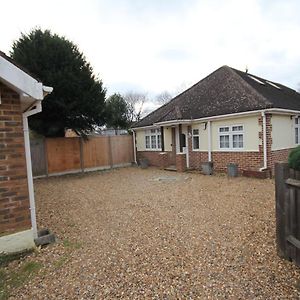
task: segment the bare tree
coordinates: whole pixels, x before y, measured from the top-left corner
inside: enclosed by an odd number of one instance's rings
[[[161,104],[165,104],[169,102],[173,97],[172,97],[171,93],[170,93],[167,91],[163,91],[163,92],[157,95],[155,100],[159,103]]]
[[[143,113],[144,104],[147,100],[147,94],[145,93],[143,93],[133,92],[132,91],[127,93],[123,96],[128,105],[128,116],[131,123],[135,122],[140,120]]]

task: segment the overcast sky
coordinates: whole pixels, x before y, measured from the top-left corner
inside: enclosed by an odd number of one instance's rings
[[[66,1],[62,0],[40,1],[29,0],[23,1],[10,0],[2,2],[0,24],[1,31],[0,50],[9,53],[14,40],[19,38],[21,32],[27,33],[33,28],[38,26],[64,36],[77,44],[106,86],[109,94],[116,92],[123,93],[130,90],[148,93],[154,95],[166,90],[173,94],[195,83],[222,65],[226,65],[243,70],[248,66],[249,72],[265,78],[285,84],[295,89],[299,87],[300,79],[300,0],[293,0],[222,0],[209,0],[205,1],[187,0],[102,0]]]

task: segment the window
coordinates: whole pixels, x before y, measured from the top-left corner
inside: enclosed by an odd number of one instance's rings
[[[230,126],[227,126],[219,127],[219,148],[222,150],[233,150],[242,149],[244,146],[244,140],[243,125],[234,125]]]
[[[300,123],[300,119],[299,117],[295,117],[295,144],[300,144],[299,137]]]
[[[150,130],[146,130],[145,133],[145,147],[146,149],[155,150],[161,150],[161,134],[160,129],[152,129]]]
[[[150,136],[145,136],[145,141],[146,149],[150,149]]]
[[[248,77],[249,77],[255,81],[263,85],[265,85],[265,83],[260,80],[259,79],[254,77],[255,76],[248,75]]]
[[[200,146],[200,142],[199,129],[193,129],[192,132],[192,140],[193,150],[199,150]]]

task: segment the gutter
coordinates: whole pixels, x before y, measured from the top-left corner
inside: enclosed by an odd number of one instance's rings
[[[134,156],[134,160],[135,164],[137,164],[137,160],[136,149],[136,134],[134,130],[132,130],[133,132],[133,146]]]
[[[277,108],[270,108],[268,109],[258,110],[236,113],[206,117],[195,119],[190,119],[174,120],[154,123],[151,125],[139,127],[135,127],[131,128],[137,130],[141,129],[155,128],[161,126],[168,126],[182,124],[191,124],[199,122],[203,122],[211,120],[211,121],[226,118],[232,118],[242,116],[257,114],[261,114],[262,112],[271,113],[294,115],[300,115],[300,111],[296,110],[283,109]]]
[[[36,213],[35,202],[33,182],[32,167],[30,147],[30,139],[29,134],[28,117],[38,113],[42,111],[42,103],[41,105],[42,100],[36,100],[33,105],[31,105],[29,109],[22,114],[23,122],[24,139],[25,151],[26,162],[27,176],[28,188],[30,208],[31,220],[33,235],[35,240],[38,236],[37,232]],[[43,86],[43,92],[44,96],[52,92],[53,88]]]
[[[267,140],[266,123],[266,118],[265,111],[262,111],[261,114],[263,121],[263,156],[264,162],[263,167],[258,170],[261,171],[268,169],[267,168]]]

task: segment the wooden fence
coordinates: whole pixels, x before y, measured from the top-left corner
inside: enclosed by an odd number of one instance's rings
[[[128,135],[124,136],[111,136],[91,137],[86,141],[79,137],[65,138],[53,138],[35,139],[31,140],[31,152],[33,176],[45,176],[90,171],[99,169],[107,169],[116,167],[132,165],[133,159],[133,146],[132,137]]]
[[[275,182],[276,204],[276,233],[277,251],[279,256],[294,262],[300,267],[300,172],[289,168],[287,163],[275,163]]]

